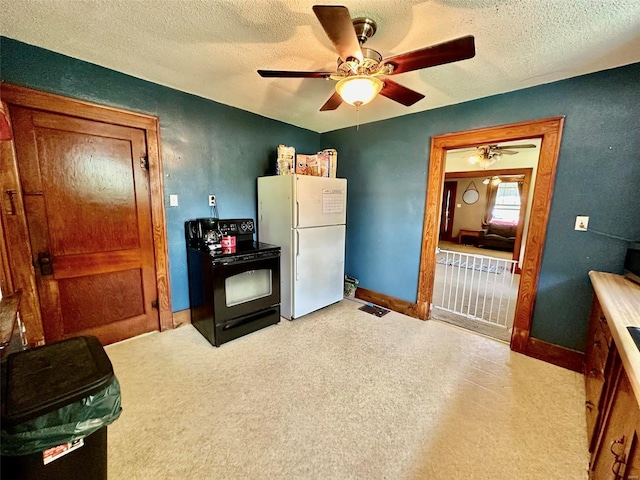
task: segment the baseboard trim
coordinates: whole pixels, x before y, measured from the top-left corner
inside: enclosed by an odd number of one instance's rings
[[[404,314],[415,318],[419,318],[417,304],[400,299],[360,287],[357,287],[355,294],[356,298],[387,308],[396,312]]]
[[[584,353],[537,339],[529,337],[527,344],[526,352],[520,352],[526,355],[579,373],[583,373],[584,363],[585,357]]]
[[[177,312],[173,312],[173,328],[176,328],[182,325],[189,324],[191,323],[191,314],[190,309],[185,309]]]

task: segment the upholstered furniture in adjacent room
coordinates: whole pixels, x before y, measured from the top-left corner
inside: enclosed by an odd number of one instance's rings
[[[487,227],[481,231],[478,240],[478,246],[481,247],[490,248],[509,251],[513,251],[515,242],[517,225],[513,224],[505,224],[496,222],[492,222],[485,226]]]

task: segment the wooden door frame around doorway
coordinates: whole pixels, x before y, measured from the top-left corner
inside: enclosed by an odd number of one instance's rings
[[[158,296],[159,330],[174,328],[171,306],[162,169],[160,158],[159,122],[156,117],[91,103],[10,84],[2,83],[0,91],[3,108],[9,118],[9,105],[25,107],[143,130],[147,143],[148,167],[157,292]],[[0,187],[2,191],[2,207],[0,211],[0,220],[4,236],[0,258],[8,262],[8,268],[4,264],[0,278],[3,294],[9,294],[17,290],[22,291],[21,308],[24,312],[23,319],[27,332],[27,340],[32,344],[43,343],[44,337],[40,315],[33,267],[17,162],[13,141],[1,141],[0,146],[2,180]],[[10,242],[11,248],[6,247]]]
[[[540,153],[532,203],[527,238],[527,247],[524,254],[520,284],[511,339],[511,350],[539,357],[548,357],[561,354],[547,347],[553,347],[530,337],[531,324],[551,202],[564,119],[562,116],[552,118],[462,132],[439,135],[432,138],[426,199],[419,276],[417,301],[418,317],[424,319],[429,319],[435,272],[435,252],[437,247],[443,184],[445,176],[445,165],[447,150],[471,147],[482,144],[503,142],[534,138],[541,138]]]

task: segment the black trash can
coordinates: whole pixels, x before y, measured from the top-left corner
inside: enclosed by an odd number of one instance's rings
[[[107,426],[119,417],[121,410],[119,385],[110,361],[98,339],[90,336],[69,339],[9,355],[3,368],[2,419],[0,454],[2,480],[33,480],[37,479],[58,480],[88,479],[107,480]]]

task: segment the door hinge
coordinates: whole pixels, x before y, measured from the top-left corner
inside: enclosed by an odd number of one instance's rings
[[[8,190],[4,192],[6,197],[5,210],[6,215],[16,216],[16,206],[15,199],[17,192],[14,190]]]
[[[156,299],[151,302],[151,307],[154,309],[158,309],[158,300]]]
[[[149,161],[147,156],[141,156],[140,159],[140,167],[144,170],[149,170]]]

